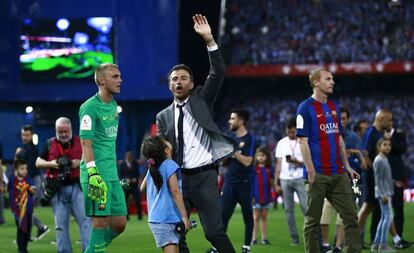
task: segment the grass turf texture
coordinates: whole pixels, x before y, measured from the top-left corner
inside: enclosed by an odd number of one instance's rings
[[[124,233],[114,240],[112,244],[107,248],[107,252],[113,253],[140,252],[144,253],[161,252],[156,246],[145,217],[142,221],[137,221],[136,216],[131,216]],[[304,252],[302,233],[300,237],[301,242],[299,246],[290,246],[290,238],[287,226],[287,222],[281,204],[277,210],[270,209],[268,217],[268,239],[272,244],[268,246],[264,246],[260,244],[260,233],[258,237],[259,244],[252,247],[251,253],[269,253],[280,252],[295,253]],[[42,240],[30,243],[28,250],[32,253],[56,253],[56,245],[52,245],[50,242],[55,239],[55,234],[53,216],[51,208],[36,208],[36,215],[47,225],[51,228],[51,232],[45,236]],[[16,239],[16,227],[13,220],[10,209],[5,209],[6,224],[0,225],[0,253],[8,253],[17,252],[17,245],[12,242]],[[230,237],[237,252],[241,252],[244,238],[244,228],[240,209],[236,208],[235,212],[230,222],[228,232]],[[211,246],[205,238],[200,223],[198,227],[190,231],[188,235],[188,243],[192,253],[203,253]],[[405,231],[404,238],[411,241],[414,240],[414,203],[405,204]],[[75,243],[76,240],[80,240],[79,230],[75,221],[71,218],[70,225],[72,244],[75,253],[81,252],[81,246]],[[303,226],[303,218],[299,210],[299,205],[295,208],[298,225],[298,229],[301,233]],[[414,248],[400,251],[405,253],[414,252]],[[330,232],[334,233],[334,222],[331,222]],[[31,234],[35,235],[38,229],[34,228]],[[194,213],[191,217],[198,220],[198,216]],[[391,242],[390,235],[388,240]]]

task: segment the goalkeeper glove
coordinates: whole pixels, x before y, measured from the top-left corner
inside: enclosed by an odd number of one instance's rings
[[[87,167],[88,177],[88,197],[101,203],[106,203],[106,197],[107,187],[105,183],[99,173],[96,167],[97,166],[92,166],[88,168]]]

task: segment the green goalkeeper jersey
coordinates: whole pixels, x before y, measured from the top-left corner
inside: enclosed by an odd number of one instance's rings
[[[92,140],[92,147],[96,166],[101,176],[104,181],[119,181],[117,170],[116,157],[116,141],[118,129],[118,121],[117,104],[115,100],[109,103],[104,102],[97,93],[81,105],[79,112],[80,122],[80,138],[83,140]],[[88,183],[88,175],[86,166],[83,155],[80,166],[81,170],[81,183]]]

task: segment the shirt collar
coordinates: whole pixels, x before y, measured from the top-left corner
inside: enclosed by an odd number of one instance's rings
[[[187,99],[182,102],[178,102],[177,100],[174,100],[174,108],[177,108],[178,105],[183,105],[184,103],[187,104],[189,99],[189,97],[187,97]]]

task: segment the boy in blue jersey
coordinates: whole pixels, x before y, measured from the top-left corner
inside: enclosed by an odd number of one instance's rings
[[[339,106],[327,97],[333,93],[334,82],[332,74],[323,68],[319,68],[312,71],[309,76],[310,83],[313,90],[313,95],[300,104],[297,111],[297,134],[306,169],[304,172],[304,177],[307,181],[305,187],[308,193],[308,210],[305,216],[304,232],[305,250],[308,253],[320,252],[319,240],[320,220],[325,196],[332,205],[340,214],[344,222],[345,234],[345,238],[348,246],[347,253],[361,252],[361,245],[358,230],[356,207],[352,194],[352,190],[348,180],[347,171],[353,179],[360,176],[350,166],[347,158],[344,140],[341,135],[345,132],[341,123]]]

